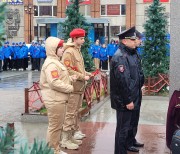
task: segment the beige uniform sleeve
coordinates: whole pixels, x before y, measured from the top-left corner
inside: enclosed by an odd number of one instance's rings
[[[73,86],[69,84],[65,84],[61,79],[60,81],[61,72],[55,64],[50,64],[50,66],[49,64],[45,70],[45,72],[47,79],[47,81],[50,87],[54,90],[65,93],[69,93],[73,92]]]
[[[89,72],[86,72],[87,77],[88,76],[91,76],[93,74]]]
[[[73,61],[71,53],[67,52],[66,52],[63,54],[62,61],[67,68],[68,70],[70,75],[77,75],[77,79],[80,80],[85,80],[85,76],[81,73],[74,70],[73,69],[74,65],[74,61]]]

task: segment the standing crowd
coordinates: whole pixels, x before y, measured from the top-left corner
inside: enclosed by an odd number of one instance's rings
[[[108,64],[114,54],[119,47],[119,42],[114,40],[110,40],[112,41],[107,45],[105,43],[101,44],[100,45],[100,41],[101,40],[97,39],[94,44],[91,45],[89,51],[89,53],[92,57],[93,58],[96,69],[108,70]]]
[[[15,43],[14,42],[10,45],[8,41],[4,43],[5,44],[1,47],[0,48],[0,72],[5,71],[11,70],[13,71],[17,70],[18,71],[25,71],[28,67],[28,62],[30,58],[31,60],[32,67],[31,69],[36,71],[40,71],[42,65],[46,57],[46,51],[44,45],[33,41],[30,46],[29,49],[25,42],[21,42]]]

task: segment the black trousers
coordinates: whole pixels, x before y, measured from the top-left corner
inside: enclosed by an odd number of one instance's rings
[[[23,59],[17,59],[17,67],[18,69],[22,69],[23,67]]]
[[[2,71],[2,66],[3,60],[0,60],[0,71]]]
[[[109,56],[109,63],[111,61],[112,57],[113,56]]]
[[[7,71],[8,67],[11,71],[12,67],[11,60],[9,58],[5,58],[4,61],[3,70],[6,71]]]
[[[135,138],[137,133],[139,120],[140,116],[140,110],[142,98],[142,93],[140,89],[139,95],[140,94],[135,100],[134,102],[137,107],[135,110],[132,110],[132,117],[130,125],[131,125],[132,129],[130,131],[129,129],[128,136],[128,141],[127,145],[128,147],[133,146],[136,141],[136,140]]]
[[[24,58],[23,61],[23,70],[26,70],[28,67],[28,58]]]
[[[117,124],[116,128],[115,139],[115,149],[114,154],[127,154],[127,143],[128,133],[132,128],[130,122],[131,124],[132,114],[134,112],[130,111],[116,111]]]
[[[39,72],[40,68],[40,59],[38,58],[33,58],[33,65],[32,66],[33,70],[38,70]]]
[[[137,132],[138,128],[138,124],[140,115],[140,109],[138,110],[133,110],[132,113],[132,117],[130,125],[131,125],[132,129],[131,128],[128,132],[128,140],[127,138],[128,141],[127,146],[129,147],[133,146],[136,141],[135,137],[136,137]]]
[[[108,70],[108,60],[104,60],[103,62],[102,60],[100,61],[101,65],[100,68],[104,70]]]

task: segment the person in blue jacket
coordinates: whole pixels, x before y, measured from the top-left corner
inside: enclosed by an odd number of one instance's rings
[[[2,49],[2,47],[0,47],[0,72],[2,72],[2,69],[4,57],[4,53]]]
[[[32,66],[34,69],[34,71],[40,71],[40,61],[39,63],[40,59],[39,56],[40,58],[40,47],[37,42],[35,42],[35,46],[34,46],[32,54],[33,62],[33,66]]]
[[[40,46],[40,57],[39,55],[40,61],[40,71],[41,69],[43,64],[46,58],[46,52],[44,44],[39,44]]]
[[[17,57],[18,69],[19,71],[23,71],[23,62],[24,54],[24,50],[22,42],[19,42],[19,51],[17,53]]]
[[[17,56],[20,49],[20,48],[18,43],[15,43],[14,52],[14,64],[15,70],[19,70],[18,61]]]
[[[2,49],[4,53],[4,60],[3,71],[7,71],[9,67],[9,71],[10,70],[12,69],[11,62],[11,51],[9,45],[8,47],[8,42],[5,42],[4,47],[3,45]]]
[[[102,47],[100,49],[100,57],[99,55],[100,59],[100,67],[101,65],[100,69],[101,68],[104,70],[108,70],[108,62],[107,49],[105,42],[103,45],[102,43]]]
[[[96,69],[99,69],[100,63],[99,54],[100,50],[100,46],[101,47],[99,43],[99,39],[97,39],[95,43],[92,47],[92,53],[94,61],[94,62]]]
[[[116,51],[117,50],[116,47],[115,40],[112,39],[110,43],[111,44],[108,44],[107,48],[108,52],[109,62]]]
[[[23,70],[26,70],[28,67],[28,54],[29,50],[28,47],[27,47],[25,42],[23,42]]]
[[[16,55],[15,50],[16,46],[15,48],[15,44],[13,41],[12,46],[10,46],[11,54],[11,61],[12,67],[12,71],[16,70]]]
[[[117,39],[115,42],[116,47],[114,48],[116,48],[115,53],[119,47],[119,41]]]

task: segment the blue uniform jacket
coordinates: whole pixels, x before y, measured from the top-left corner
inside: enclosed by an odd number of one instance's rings
[[[9,58],[11,55],[11,51],[10,47],[4,47],[3,45],[2,49],[4,53],[4,58]]]
[[[24,57],[24,49],[22,45],[20,48],[19,46],[19,51],[17,53],[17,59],[23,59]]]
[[[4,60],[4,53],[2,49],[2,47],[0,47],[0,60]]]
[[[100,46],[99,45],[95,45],[95,43],[92,47],[92,50],[93,56],[91,57],[95,58],[99,58]]]
[[[15,46],[14,50],[15,52],[14,51],[15,55],[14,57],[15,57],[16,60],[17,58],[18,53],[20,49],[20,47],[19,46]]]
[[[39,58],[46,58],[46,51],[44,47],[40,46],[40,54]]]
[[[107,48],[105,47],[106,48],[101,47],[100,50],[100,60],[104,61],[108,59],[107,54]]]
[[[33,48],[32,54],[32,58],[40,58],[40,48],[36,46]]]
[[[23,58],[28,58],[28,53],[29,51],[27,46],[25,44],[23,47]]]
[[[108,56],[113,56],[117,49],[116,44],[108,44],[107,48],[108,50]]]
[[[13,46],[10,46],[11,53],[11,57],[12,59],[16,59],[15,48],[17,47]]]
[[[29,48],[30,55],[32,58],[33,49],[34,51],[35,46],[31,45]]]

